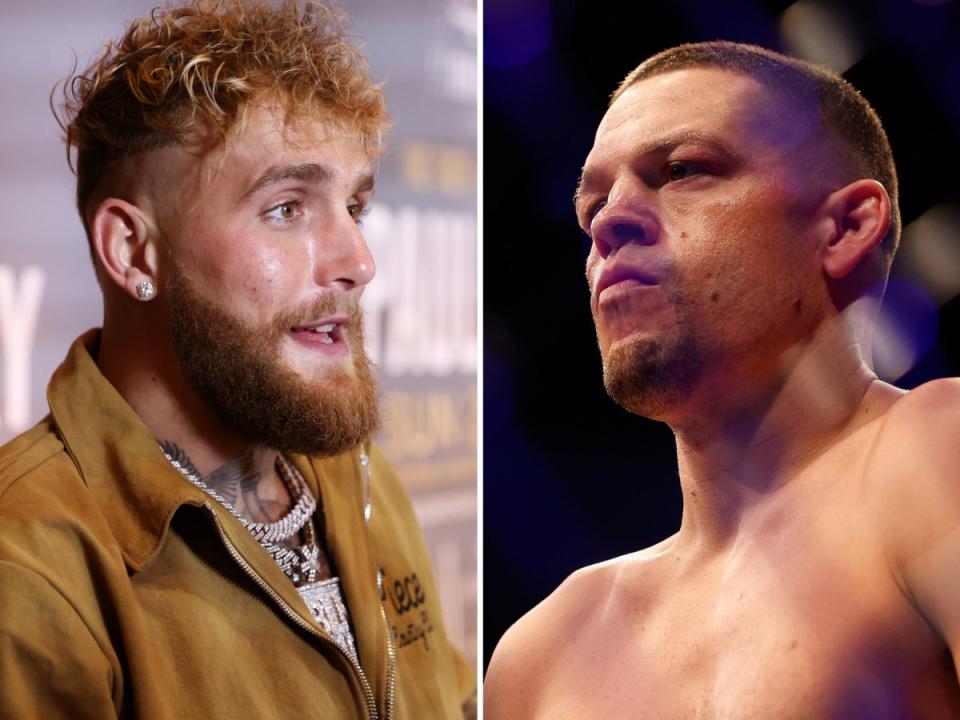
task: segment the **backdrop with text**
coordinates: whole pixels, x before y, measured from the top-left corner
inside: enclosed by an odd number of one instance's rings
[[[376,196],[364,230],[378,265],[378,276],[365,295],[369,351],[379,369],[386,411],[385,429],[378,439],[411,493],[434,557],[451,639],[472,659],[476,646],[476,96],[477,13],[475,0],[402,0],[386,5],[369,0],[344,0],[377,80],[384,84],[394,124],[378,174]],[[0,233],[0,443],[9,439],[46,415],[45,386],[75,336],[101,322],[101,302],[83,231],[73,206],[74,181],[67,166],[60,132],[47,103],[51,89],[70,72],[75,60],[82,69],[109,38],[118,37],[131,19],[147,14],[161,0],[90,0],[74,4],[48,0],[7,0],[0,9],[0,190],[9,208]]]

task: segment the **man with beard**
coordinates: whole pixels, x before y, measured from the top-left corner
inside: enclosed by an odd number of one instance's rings
[[[503,636],[487,673],[485,718],[505,718],[960,718],[956,657],[960,647],[960,385],[953,379],[933,382],[906,393],[878,380],[868,365],[871,329],[899,235],[896,176],[889,145],[876,114],[856,90],[832,72],[755,47],[718,42],[673,47],[639,65],[616,91],[587,158],[575,200],[578,221],[592,240],[586,272],[607,390],[626,410],[668,423],[676,437],[683,512],[680,531],[653,547],[578,571]]]
[[[376,390],[364,351],[360,297],[375,268],[358,225],[373,191],[373,170],[386,120],[383,97],[335,10],[313,3],[270,4],[229,0],[154,11],[66,86],[65,133],[76,162],[77,199],[104,299],[104,327],[80,337],[49,384],[50,415],[0,451],[0,716],[14,718],[302,718],[450,718],[471,714],[472,673],[446,641],[429,558],[408,501],[388,466],[369,441],[379,424]],[[400,644],[397,635],[413,623],[424,630],[422,642]]]

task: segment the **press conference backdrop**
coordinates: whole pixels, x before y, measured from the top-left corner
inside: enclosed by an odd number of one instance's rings
[[[347,0],[342,4],[352,16],[376,79],[384,84],[394,124],[378,175],[375,202],[365,222],[365,234],[376,259],[379,274],[365,294],[369,352],[377,364],[384,392],[386,426],[379,440],[412,495],[434,557],[449,635],[470,658],[476,647],[476,109],[476,0]],[[0,12],[0,189],[4,209],[0,235],[0,440],[5,442],[46,415],[45,385],[75,336],[101,322],[101,302],[81,226],[73,208],[74,180],[67,166],[59,129],[47,104],[51,87],[68,74],[76,58],[81,68],[94,58],[103,43],[153,7],[151,0],[4,0]],[[416,634],[416,628],[398,628],[399,632]]]

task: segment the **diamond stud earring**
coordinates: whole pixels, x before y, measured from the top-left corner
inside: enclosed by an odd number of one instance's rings
[[[155,293],[155,286],[149,281],[141,281],[136,287],[138,297],[142,300],[148,300],[152,299]]]

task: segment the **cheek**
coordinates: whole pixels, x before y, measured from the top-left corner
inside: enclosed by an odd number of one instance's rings
[[[751,289],[747,278],[743,255],[738,247],[728,248],[715,245],[708,251],[700,249],[686,253],[678,265],[681,276],[685,303],[707,316],[729,312],[739,304],[746,302]]]
[[[289,309],[289,300],[283,293],[289,294],[296,285],[296,276],[305,265],[284,248],[270,245],[254,238],[245,237],[242,233],[229,233],[221,229],[220,234],[197,232],[187,238],[178,259],[184,271],[208,293],[210,297],[248,321],[261,322],[271,319],[277,312]]]
[[[736,352],[749,353],[785,335],[798,320],[798,303],[804,304],[803,274],[797,266],[797,256],[786,244],[795,239],[786,234],[787,229],[777,224],[773,218],[758,218],[754,225],[734,224],[715,226],[722,232],[713,237],[711,247],[699,247],[681,264],[688,319],[702,336],[715,338]]]
[[[245,269],[247,276],[247,285],[251,292],[256,295],[270,296],[278,292],[290,283],[289,272],[290,268],[278,256],[271,254],[265,254],[261,256],[249,255],[250,261]]]
[[[779,294],[792,292],[795,282],[801,239],[797,236],[796,225],[788,221],[783,212],[785,202],[775,194],[760,192],[753,198],[735,198],[712,206],[685,225],[688,238],[681,241],[681,251],[684,256],[679,264],[680,268],[696,268],[694,287],[688,286],[688,290],[694,291],[710,305],[721,307],[738,304],[743,301],[756,302],[774,300]]]
[[[738,217],[731,217],[729,213],[712,212],[689,217],[684,224],[686,229],[674,234],[680,238],[675,256],[676,268],[683,280],[682,286],[687,299],[708,310],[708,306],[725,306],[737,295],[742,294],[745,265],[749,262],[751,248],[750,228]]]
[[[228,293],[235,298],[237,309],[249,313],[251,318],[259,323],[269,322],[280,313],[287,312],[296,302],[295,291],[297,287],[298,269],[304,266],[293,257],[285,258],[282,253],[261,251],[239,253],[232,265],[233,269],[230,280],[233,292]]]

